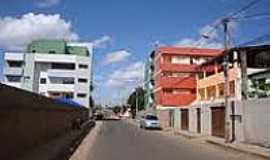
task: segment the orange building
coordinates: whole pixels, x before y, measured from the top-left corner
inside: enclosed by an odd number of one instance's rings
[[[193,102],[196,98],[197,93],[196,74],[199,70],[199,65],[203,63],[212,58],[221,54],[222,50],[212,49],[191,48],[169,47],[160,47],[153,51],[152,56],[154,63],[154,67],[153,68],[154,72],[153,76],[154,84],[154,95],[155,105],[157,109],[164,109],[184,106],[188,105]]]

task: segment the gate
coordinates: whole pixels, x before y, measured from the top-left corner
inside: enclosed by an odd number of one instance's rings
[[[225,107],[213,107],[212,109],[211,107],[212,119],[212,136],[220,137],[224,138],[225,136]]]
[[[189,122],[188,109],[181,109],[181,129],[184,130],[188,130],[189,128]]]
[[[197,133],[201,133],[201,109],[199,108],[197,108]]]

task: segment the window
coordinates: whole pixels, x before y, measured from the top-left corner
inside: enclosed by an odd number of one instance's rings
[[[22,61],[9,61],[7,62],[9,67],[22,67],[23,63]]]
[[[77,96],[79,98],[85,98],[86,96],[86,94],[84,93],[78,93]]]
[[[231,97],[235,96],[235,81],[231,81],[230,80],[229,85],[230,96],[233,96]]]
[[[211,87],[207,87],[207,95],[208,95],[207,99],[209,100],[216,97],[216,86],[209,86]]]
[[[40,80],[40,84],[46,84],[46,78],[41,78]]]
[[[222,84],[218,84],[219,92],[219,96],[220,98],[224,97],[225,93],[224,87],[224,83],[220,83]]]
[[[71,77],[49,77],[50,82],[53,84],[74,84],[75,82],[75,78]]]
[[[190,58],[191,60],[191,58],[187,56],[173,56],[171,62],[173,64],[190,64],[191,62]]]
[[[208,71],[210,72],[206,72],[206,77],[208,77],[215,74],[215,71]]]
[[[63,79],[63,84],[74,84],[74,78],[69,78],[67,79]]]
[[[204,72],[199,72],[198,74],[198,78],[201,79],[205,78],[204,77]]]
[[[199,91],[200,98],[201,100],[205,100],[206,96],[205,93],[205,89],[204,88],[200,88]]]
[[[10,82],[21,82],[21,76],[6,76],[7,80]]]
[[[89,81],[87,79],[79,78],[78,81],[80,83],[87,83]]]
[[[51,66],[52,69],[59,69],[74,70],[75,68],[75,64],[73,63],[52,63]]]
[[[50,50],[49,53],[50,54],[54,54],[57,53],[53,50]]]
[[[167,88],[163,90],[165,94],[172,94],[173,93],[173,89],[171,89]]]
[[[88,65],[86,64],[79,64],[79,68],[82,69],[87,69],[88,67]]]
[[[145,119],[150,120],[158,120],[157,116],[153,115],[147,115],[146,114]]]

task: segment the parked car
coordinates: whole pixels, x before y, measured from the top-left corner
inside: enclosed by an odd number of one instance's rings
[[[161,126],[157,116],[153,114],[145,114],[145,115],[141,117],[140,122],[140,128],[149,129],[161,129]]]

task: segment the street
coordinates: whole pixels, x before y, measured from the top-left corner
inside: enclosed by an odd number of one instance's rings
[[[203,160],[223,160],[227,159],[248,160],[253,160],[258,158],[253,156],[252,156],[230,150],[226,150],[215,146],[194,141],[185,139],[180,136],[167,135],[162,133],[159,131],[146,131],[138,128],[138,126],[131,124],[124,120],[119,121],[104,121],[100,131],[97,136],[90,153],[88,154],[89,160],[156,160],[181,160],[179,159],[188,160],[194,160],[198,159]]]

